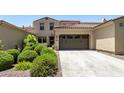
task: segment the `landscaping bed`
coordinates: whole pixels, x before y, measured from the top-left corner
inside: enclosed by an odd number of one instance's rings
[[[51,48],[48,48],[47,45],[48,44],[38,43],[37,37],[36,37],[33,35],[27,35],[23,42],[23,47],[21,50],[20,48],[14,49],[4,50],[0,50],[0,76],[11,77],[30,77],[28,76],[35,77],[50,77],[61,76],[60,65],[58,58],[58,54]]]
[[[25,71],[17,71],[12,68],[12,69],[7,70],[3,71],[0,72],[0,77],[30,77],[30,71],[29,70]]]

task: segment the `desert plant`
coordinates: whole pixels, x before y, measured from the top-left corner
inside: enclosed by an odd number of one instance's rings
[[[15,69],[18,70],[22,70],[22,71],[26,70],[30,70],[32,66],[33,63],[25,61],[21,62],[19,62],[19,63],[15,65]]]
[[[12,66],[14,62],[14,57],[6,52],[4,51],[0,51],[0,71],[5,70],[11,67],[12,67]]]
[[[10,49],[6,51],[7,53],[13,55],[14,59],[14,63],[18,62],[17,61],[17,58],[20,52],[18,51],[20,50],[14,49]]]
[[[54,76],[56,74],[57,68],[57,59],[54,55],[48,54],[44,54],[40,56],[39,56],[33,61],[33,65],[31,69],[31,76],[35,77],[39,77]]]
[[[18,62],[27,61],[33,62],[31,61],[35,60],[33,59],[36,58],[38,54],[37,55],[36,51],[32,50],[24,50],[26,51],[22,51],[19,55],[18,58]]]

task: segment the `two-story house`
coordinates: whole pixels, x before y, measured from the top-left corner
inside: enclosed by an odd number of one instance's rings
[[[54,43],[54,39],[55,37],[54,32],[54,28],[59,26],[59,21],[48,17],[44,17],[46,18],[42,18],[34,21],[33,23],[33,27],[35,31],[35,33],[38,37],[39,42],[46,43],[48,43],[49,46],[52,46]]]
[[[93,49],[107,51],[117,54],[124,54],[124,16],[122,16],[120,17],[115,19],[109,20],[108,21],[104,20],[103,22],[84,22],[69,20],[57,20],[52,18],[46,17],[36,20],[33,23],[33,30],[30,30],[31,33],[31,31],[34,33],[38,36],[39,42],[46,43],[50,46],[54,45],[55,49],[58,50],[76,50]]]

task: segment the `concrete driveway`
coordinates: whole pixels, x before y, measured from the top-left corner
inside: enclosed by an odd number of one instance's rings
[[[88,76],[92,76],[90,77],[95,76],[124,76],[124,61],[107,55],[93,51],[87,50],[89,51],[59,51],[60,60],[61,64],[62,72],[62,76],[69,77],[75,77]]]

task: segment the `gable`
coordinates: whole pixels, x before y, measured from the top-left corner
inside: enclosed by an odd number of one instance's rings
[[[39,22],[37,21],[44,22],[48,21],[51,22],[49,21],[53,22],[57,22],[58,20],[48,17],[43,17],[45,18],[41,18],[37,20],[33,21],[34,22]]]

